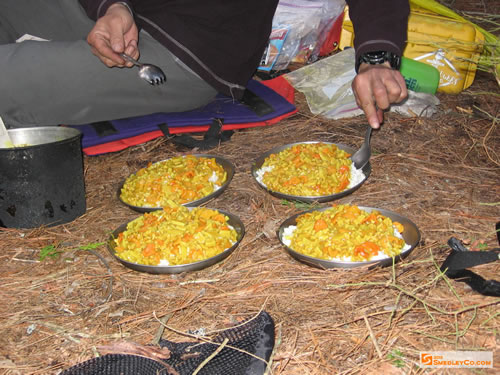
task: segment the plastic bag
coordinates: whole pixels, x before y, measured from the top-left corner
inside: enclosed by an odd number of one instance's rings
[[[327,117],[338,118],[354,116],[358,114],[359,109],[355,101],[354,95],[351,86],[352,81],[356,74],[354,67],[355,54],[354,49],[350,48],[329,57],[320,60],[284,75],[294,88],[305,94],[309,108],[313,114],[321,114]]]
[[[291,72],[284,75],[293,87],[305,95],[309,108],[313,114],[319,114],[324,117],[332,119],[337,119],[362,115],[363,111],[357,105],[352,87],[352,81],[356,74],[354,68],[355,53],[353,48],[348,48],[343,51]],[[401,103],[391,105],[390,111],[409,117],[430,117],[437,112],[437,107],[440,103],[439,99],[433,94],[409,91],[407,99]]]
[[[273,26],[268,46],[263,56],[259,70],[265,71],[286,69],[290,63],[302,63],[313,62],[317,60],[321,46],[335,20],[343,11],[345,4],[345,0],[280,0],[273,21]]]

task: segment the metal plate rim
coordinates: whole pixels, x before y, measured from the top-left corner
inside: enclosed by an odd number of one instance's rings
[[[223,167],[227,174],[227,178],[223,185],[219,189],[204,197],[193,201],[182,204],[183,206],[188,207],[196,207],[201,205],[219,196],[227,189],[233,178],[235,173],[235,168],[232,162],[227,159],[226,158],[210,154],[187,154],[198,157],[214,158],[218,164]],[[135,211],[143,213],[155,211],[163,209],[161,207],[150,207],[138,206],[132,205],[127,203],[121,199],[121,191],[126,181],[126,177],[120,184],[117,190],[117,197],[121,203]],[[172,158],[167,159],[161,160],[152,164],[163,162]]]
[[[371,267],[384,267],[393,265],[393,257],[382,259],[363,262],[332,261],[316,258],[306,255],[292,249],[283,242],[282,235],[285,228],[296,223],[297,217],[308,212],[329,210],[330,206],[325,207],[315,208],[295,214],[283,221],[276,233],[281,244],[290,255],[297,260],[312,266],[324,269],[341,268],[356,268],[366,266]],[[394,262],[396,263],[405,258],[416,248],[421,239],[421,234],[418,228],[414,222],[408,218],[395,212],[386,209],[364,206],[357,206],[362,210],[369,212],[373,210],[377,210],[383,215],[402,223],[405,229],[402,235],[406,243],[410,245],[410,248],[394,257]]]
[[[268,188],[257,179],[257,171],[262,165],[267,157],[273,153],[277,153],[283,150],[299,144],[315,144],[317,143],[332,144],[345,151],[350,153],[352,155],[356,151],[351,147],[343,144],[326,141],[305,141],[303,142],[297,142],[275,147],[260,155],[252,164],[251,173],[254,179],[259,186],[270,194],[278,198],[285,199],[291,201],[298,201],[306,203],[323,203],[339,199],[351,194],[362,186],[368,179],[371,173],[371,165],[369,161],[362,169],[362,170],[366,177],[365,179],[353,187],[345,190],[339,193],[323,196],[296,196],[277,192]]]
[[[121,225],[112,232],[109,237],[107,243],[107,249],[113,257],[125,266],[129,268],[137,271],[155,274],[176,274],[184,272],[190,272],[203,269],[218,263],[230,255],[238,246],[245,235],[245,228],[243,223],[239,217],[226,211],[218,209],[213,209],[229,217],[228,223],[238,232],[238,239],[236,243],[222,252],[210,258],[192,263],[178,265],[164,266],[143,265],[141,264],[127,261],[117,256],[114,249],[114,240],[121,232],[125,231],[128,224],[132,221],[140,217],[139,216]],[[188,207],[190,210],[196,207]]]

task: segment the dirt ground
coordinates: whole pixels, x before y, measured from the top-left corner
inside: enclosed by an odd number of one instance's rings
[[[235,165],[236,173],[226,192],[205,205],[239,215],[247,232],[238,248],[222,262],[200,271],[171,275],[154,275],[127,269],[110,255],[106,246],[111,231],[139,215],[118,201],[116,191],[123,179],[147,163],[197,151],[178,148],[169,140],[163,137],[119,152],[84,158],[87,212],[71,223],[49,228],[0,229],[0,374],[53,374],[98,355],[98,346],[125,340],[150,345],[161,331],[164,339],[178,342],[194,340],[181,334],[201,329],[212,331],[226,328],[265,309],[276,324],[276,342],[269,369],[269,374],[390,374],[453,373],[494,374],[500,364],[498,298],[482,296],[463,283],[448,279],[438,269],[450,251],[447,240],[454,236],[476,251],[498,247],[494,224],[500,220],[500,176],[499,87],[492,74],[480,71],[471,87],[458,95],[439,94],[438,113],[430,118],[408,117],[388,112],[383,127],[372,135],[372,174],[358,191],[336,202],[388,209],[410,218],[421,231],[421,242],[407,258],[393,267],[322,270],[299,262],[286,253],[275,234],[283,220],[305,208],[273,197],[257,185],[250,172],[252,163],[259,155],[277,145],[301,141],[329,141],[359,148],[367,125],[363,117],[331,121],[311,114],[301,93],[296,93],[297,114],[272,126],[241,130],[209,152],[227,158]],[[496,369],[424,370],[418,367],[420,351],[493,351]],[[485,279],[499,279],[500,262],[473,268]],[[52,244],[58,254],[43,252]]]

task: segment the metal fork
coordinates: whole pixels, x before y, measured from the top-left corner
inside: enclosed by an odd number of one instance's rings
[[[134,59],[130,56],[124,53],[120,53],[121,57],[130,62],[139,68],[138,75],[143,79],[152,85],[158,85],[163,83],[166,81],[166,77],[163,71],[157,66],[150,64],[143,64]]]
[[[372,131],[372,127],[369,125],[367,130],[365,136],[364,142],[358,151],[355,152],[351,157],[351,159],[357,169],[362,169],[368,162],[370,158],[371,154],[370,140]]]

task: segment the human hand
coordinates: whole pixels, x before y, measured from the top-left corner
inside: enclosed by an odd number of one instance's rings
[[[139,58],[139,51],[137,46],[138,38],[138,30],[133,18],[128,8],[122,4],[117,3],[110,6],[105,15],[98,19],[94,27],[89,33],[87,37],[87,41],[91,48],[92,53],[98,57],[106,66],[111,67],[117,66],[122,67],[126,66],[131,67],[133,64],[125,60],[118,54],[124,52],[135,59]]]
[[[352,85],[357,104],[364,112],[369,123],[372,128],[377,129],[383,121],[383,111],[389,108],[390,104],[400,102],[407,97],[408,93],[405,81],[400,72],[391,68],[388,62],[376,65],[366,64],[361,64],[357,75],[354,79]]]

